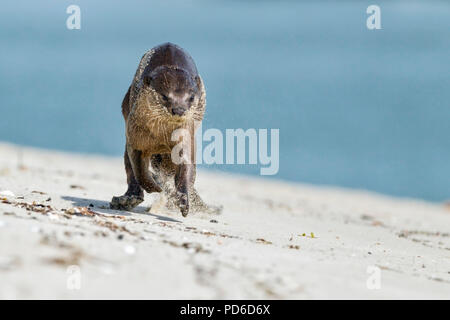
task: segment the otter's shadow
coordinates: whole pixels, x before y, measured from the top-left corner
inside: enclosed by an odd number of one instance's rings
[[[125,216],[131,216],[130,212],[119,210],[109,209],[110,203],[106,201],[86,198],[82,198],[70,196],[62,196],[61,198],[68,201],[71,201],[74,206],[86,207],[90,207],[103,214],[110,215],[115,215],[119,214]],[[131,212],[139,214],[143,214],[154,217],[159,220],[164,221],[175,222],[182,223],[182,221],[148,212],[146,207],[142,206],[138,206]]]

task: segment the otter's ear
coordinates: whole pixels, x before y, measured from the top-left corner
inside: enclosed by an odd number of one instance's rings
[[[144,84],[148,86],[148,84],[149,86],[152,80],[152,77],[149,75],[145,75],[143,78],[143,80]]]
[[[197,74],[194,78],[195,81],[197,85],[199,91],[200,89],[201,91],[202,86],[202,82],[200,76],[198,75]]]

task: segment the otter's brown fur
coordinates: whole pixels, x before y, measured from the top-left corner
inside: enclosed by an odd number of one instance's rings
[[[206,105],[206,93],[204,85],[193,60],[183,49],[171,43],[167,43],[152,49],[145,53],[140,62],[131,85],[128,90],[122,102],[122,112],[126,126],[126,145],[124,159],[128,185],[128,190],[123,196],[113,197],[111,208],[129,210],[143,201],[143,189],[149,193],[162,191],[167,199],[169,208],[178,207],[185,217],[190,210],[202,210],[211,211],[202,201],[193,186],[195,179],[195,131],[203,118]],[[172,141],[172,133],[177,129],[186,129],[189,133],[190,141],[183,141],[189,145],[191,158],[188,163],[175,164],[171,158],[171,151],[180,141]],[[151,161],[152,173],[147,169]]]

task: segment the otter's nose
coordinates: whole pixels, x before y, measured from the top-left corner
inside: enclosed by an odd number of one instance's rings
[[[184,108],[180,106],[177,106],[173,107],[171,111],[173,115],[177,115],[180,116],[184,115],[185,111],[186,112],[185,108]]]

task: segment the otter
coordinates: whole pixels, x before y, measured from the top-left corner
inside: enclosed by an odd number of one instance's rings
[[[142,57],[132,82],[122,102],[122,112],[125,122],[126,145],[124,155],[124,161],[127,178],[128,188],[124,195],[113,197],[110,206],[114,210],[131,210],[144,200],[144,190],[148,193],[163,193],[167,201],[167,208],[178,208],[184,217],[191,211],[219,212],[220,208],[206,205],[200,197],[194,186],[196,173],[195,156],[195,132],[203,117],[206,105],[206,91],[193,59],[189,54],[177,45],[170,43],[165,43],[149,50]],[[191,149],[187,154],[183,148],[180,155],[185,161],[172,161],[172,150],[180,142],[176,138],[173,142],[172,133],[178,129],[186,130],[189,134],[181,137],[189,137],[188,141],[182,141]]]

